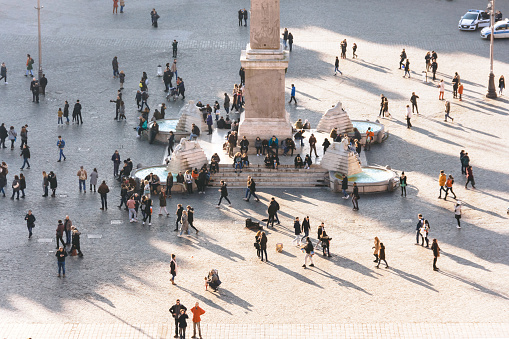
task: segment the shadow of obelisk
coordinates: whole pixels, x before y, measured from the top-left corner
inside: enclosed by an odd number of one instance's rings
[[[250,42],[241,54],[241,64],[245,69],[245,90],[244,94],[246,105],[239,126],[239,139],[245,135],[253,144],[256,137],[263,139],[269,139],[274,135],[281,141],[288,137],[292,137],[292,130],[288,114],[285,109],[285,71],[288,66],[289,53],[283,50],[280,41],[280,0],[251,0]]]

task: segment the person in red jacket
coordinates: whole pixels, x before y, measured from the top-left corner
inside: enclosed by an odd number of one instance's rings
[[[197,301],[195,305],[191,310],[193,314],[193,319],[192,317],[193,325],[193,336],[190,338],[197,338],[196,335],[196,328],[198,328],[198,330],[199,338],[202,339],[200,324],[201,320],[201,314],[202,316],[205,312],[205,311],[199,307],[199,303]]]

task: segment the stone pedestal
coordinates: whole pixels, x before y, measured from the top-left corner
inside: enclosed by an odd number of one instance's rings
[[[197,141],[189,141],[185,139],[181,139],[180,143],[176,146],[169,162],[167,166],[168,172],[177,173],[182,172],[196,168],[200,169],[203,165],[208,163],[205,153]]]
[[[350,133],[353,132],[353,126],[351,121],[346,111],[342,108],[342,104],[343,103],[339,102],[326,112],[322,117],[317,127],[317,132],[330,133],[333,128],[337,128],[337,132],[340,134]]]
[[[247,49],[241,53],[241,63],[245,70],[245,76],[246,82],[244,95],[246,104],[244,114],[242,115],[239,127],[239,139],[245,135],[250,142],[259,136],[262,140],[267,139],[275,135],[281,140],[292,136],[292,129],[289,116],[285,109],[285,71],[288,66],[289,54],[280,47],[277,49],[254,49],[248,44]]]
[[[339,143],[334,141],[329,148],[328,148],[323,157],[320,164],[322,168],[326,169],[333,172],[338,172],[342,174],[346,174],[348,176],[362,172],[362,169],[359,162],[359,158],[357,156],[354,152],[348,150],[347,143],[346,138],[344,142]]]

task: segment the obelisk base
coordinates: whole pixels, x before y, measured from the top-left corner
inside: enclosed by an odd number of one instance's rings
[[[245,135],[250,143],[249,150],[254,149],[255,140],[258,136],[262,140],[266,139],[268,140],[275,135],[280,142],[287,138],[293,138],[292,127],[290,121],[289,113],[285,112],[285,119],[277,118],[279,119],[271,118],[245,118],[243,113],[239,125],[238,140],[241,140]]]

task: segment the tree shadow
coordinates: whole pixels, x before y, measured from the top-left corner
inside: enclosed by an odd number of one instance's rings
[[[417,276],[403,271],[392,267],[386,271],[393,274],[394,274],[410,282],[418,285],[438,293],[439,291],[432,287],[433,285],[425,280]]]
[[[309,269],[313,272],[330,279],[337,283],[341,286],[343,287],[350,288],[360,291],[368,295],[373,295],[361,287],[350,282],[337,277],[315,266],[315,267]]]
[[[491,295],[505,300],[509,300],[509,297],[503,294],[483,286],[475,282],[462,277],[456,274],[449,272],[441,270],[437,271],[439,273],[450,278],[454,279],[471,286],[477,290],[477,291]]]

